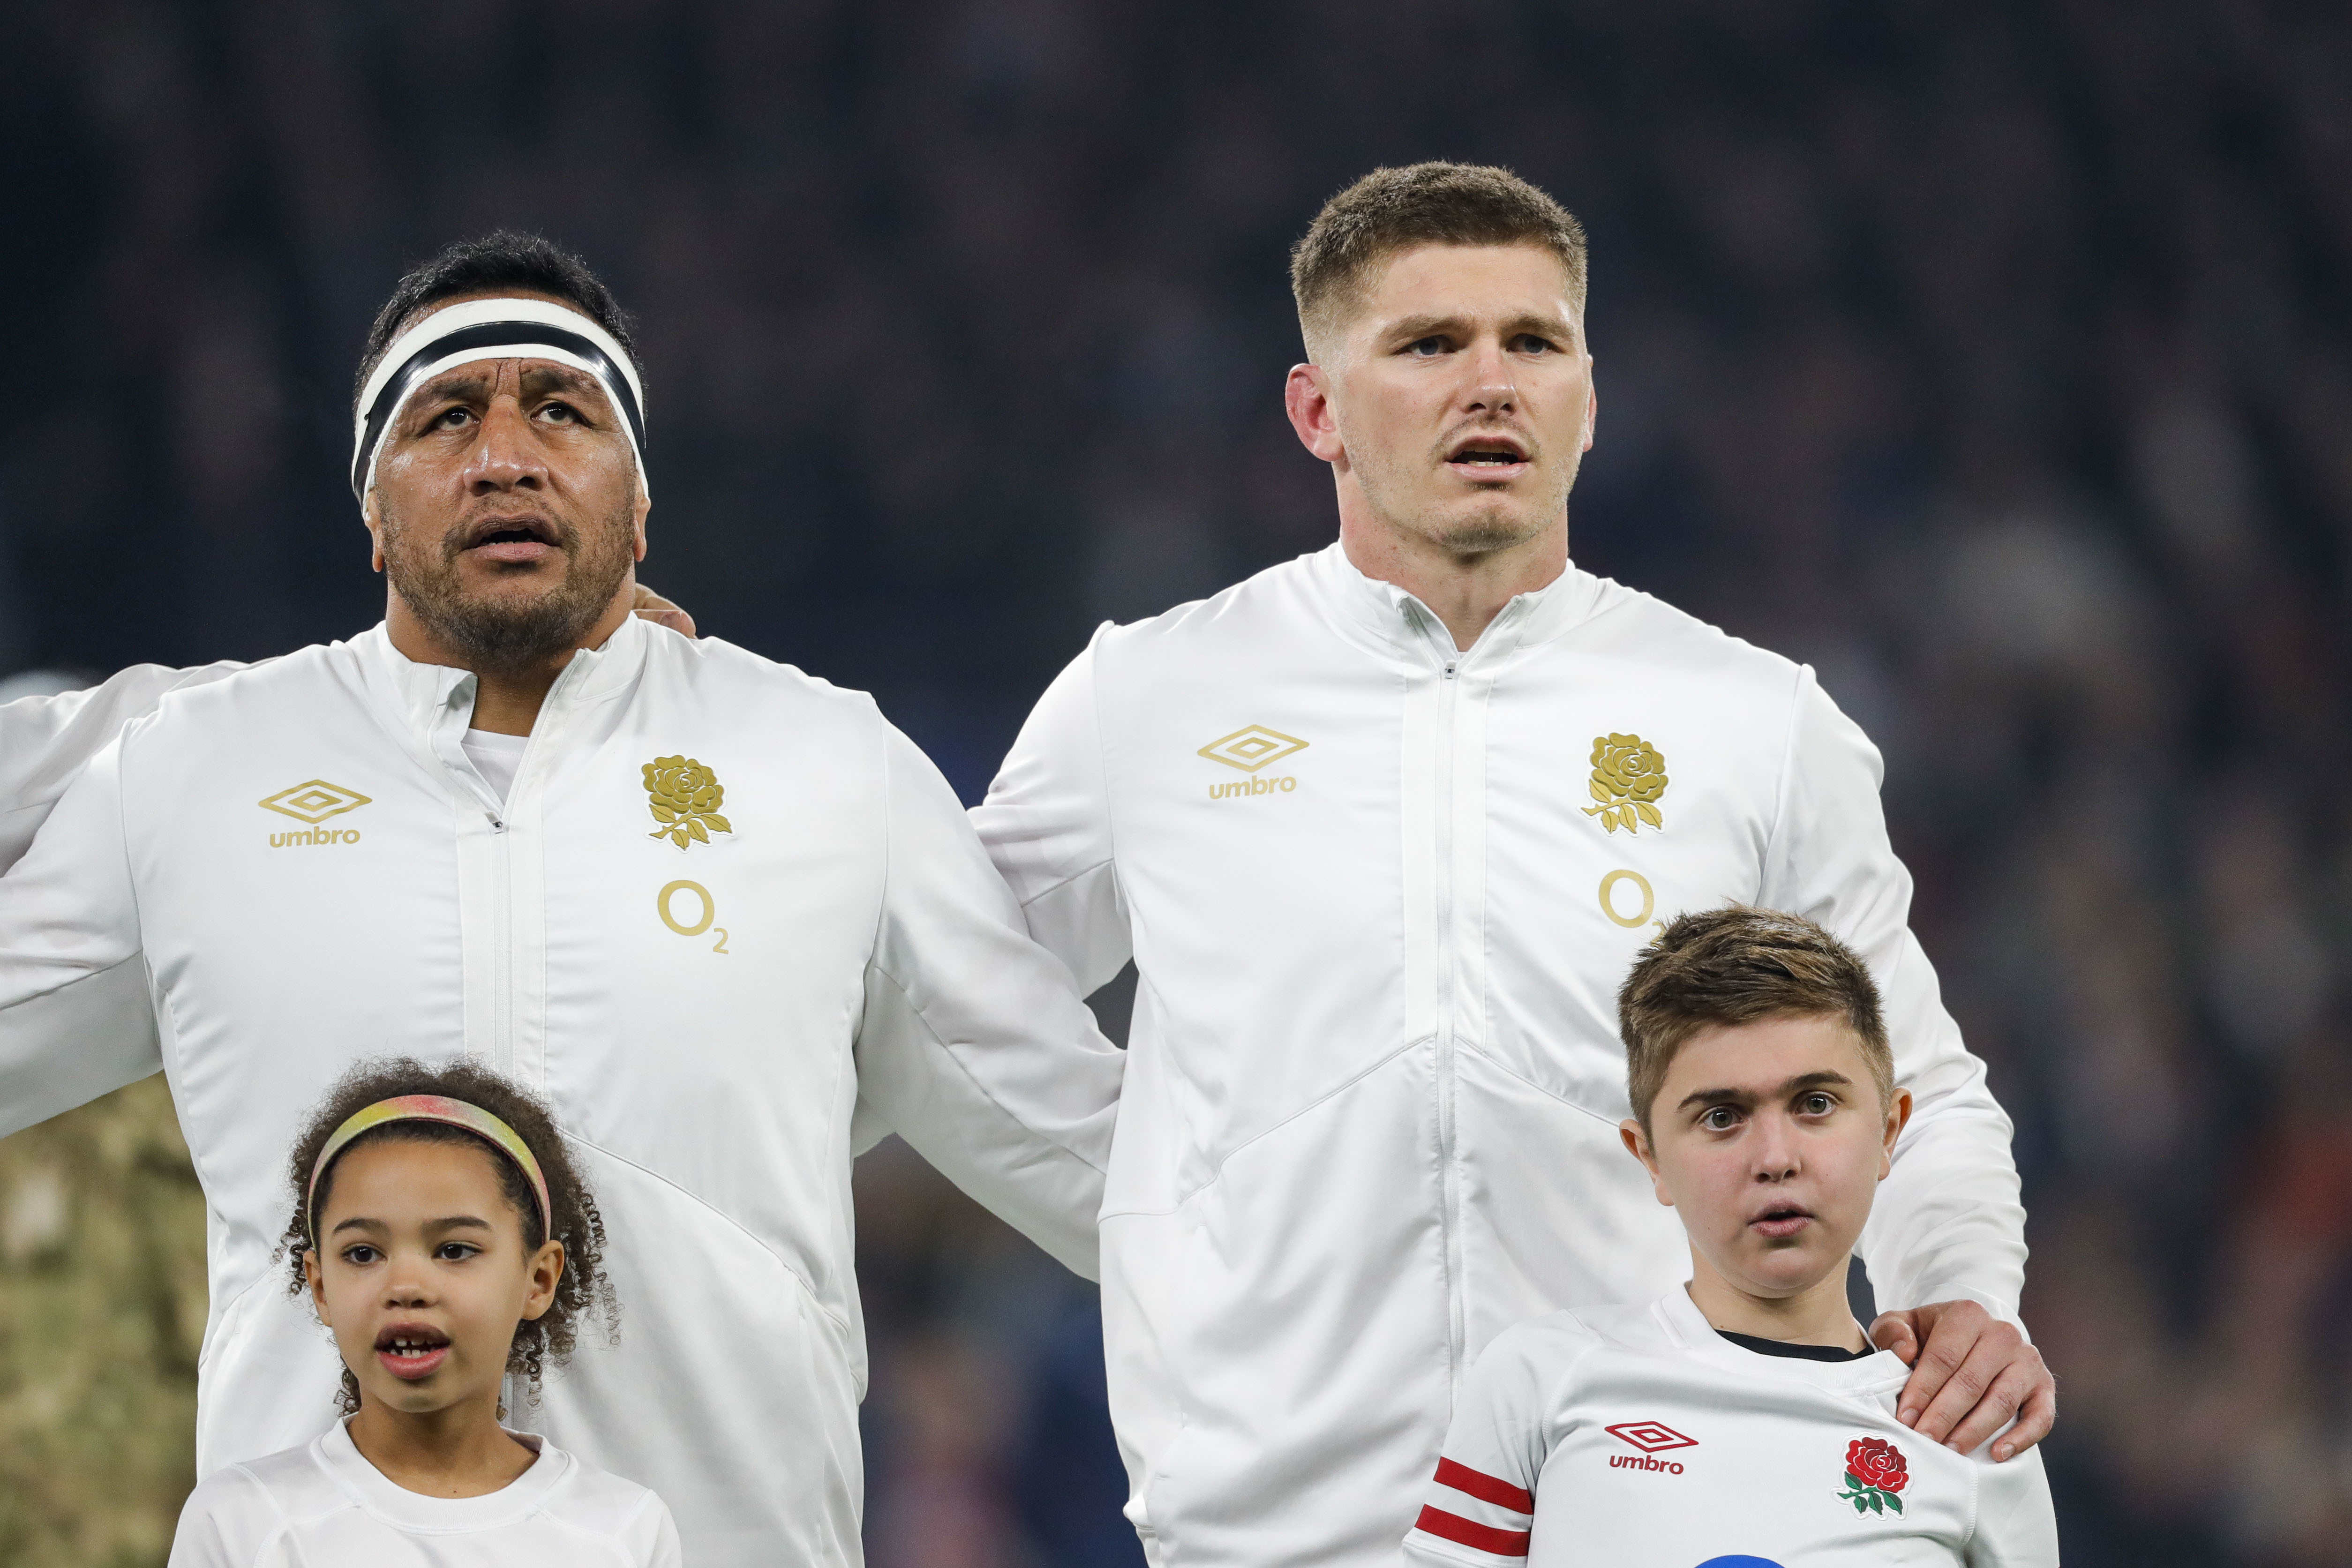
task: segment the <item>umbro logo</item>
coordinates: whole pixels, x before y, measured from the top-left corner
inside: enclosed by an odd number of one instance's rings
[[[312,779],[273,794],[258,802],[261,807],[314,826],[329,819],[373,802],[369,797],[321,779]]]
[[[1696,1439],[1685,1436],[1662,1423],[1654,1421],[1636,1421],[1610,1426],[1604,1430],[1644,1453],[1651,1453],[1696,1446]]]
[[[357,842],[362,835],[358,830],[320,828],[319,823],[372,803],[372,799],[349,789],[315,779],[275,793],[257,802],[262,808],[310,825],[308,830],[271,833],[269,841],[272,847]]]
[[[1251,776],[1208,785],[1207,795],[1212,800],[1234,799],[1296,791],[1298,781],[1295,776],[1260,776],[1259,769],[1307,748],[1309,742],[1254,724],[1200,747],[1197,755]]]
[[[1198,755],[1253,775],[1266,765],[1308,747],[1308,742],[1253,724],[1199,748]]]
[[[1609,1458],[1610,1468],[1638,1469],[1680,1475],[1685,1470],[1681,1462],[1653,1458],[1655,1453],[1697,1446],[1697,1441],[1658,1421],[1636,1421],[1610,1426],[1605,1430],[1623,1442],[1642,1451],[1636,1455],[1616,1454]]]

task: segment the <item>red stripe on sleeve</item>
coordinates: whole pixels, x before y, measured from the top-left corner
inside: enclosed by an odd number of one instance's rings
[[[1416,1522],[1417,1531],[1496,1555],[1524,1557],[1528,1552],[1531,1531],[1508,1531],[1476,1522],[1425,1504]]]
[[[1441,1456],[1434,1473],[1436,1482],[1488,1503],[1508,1508],[1522,1513],[1532,1513],[1536,1502],[1532,1494],[1503,1479],[1482,1473]]]

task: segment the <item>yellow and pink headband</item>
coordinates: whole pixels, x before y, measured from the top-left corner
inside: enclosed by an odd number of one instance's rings
[[[313,1166],[306,1197],[306,1216],[313,1246],[317,1244],[316,1200],[320,1180],[334,1158],[358,1137],[391,1123],[418,1120],[454,1126],[477,1134],[510,1158],[528,1177],[538,1202],[544,1239],[553,1237],[550,1196],[540,1164],[524,1140],[506,1122],[472,1103],[438,1095],[418,1094],[386,1099],[367,1106],[345,1120],[329,1138]]]

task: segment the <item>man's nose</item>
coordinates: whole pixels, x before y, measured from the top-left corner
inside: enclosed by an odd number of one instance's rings
[[[466,473],[469,493],[482,495],[510,489],[541,487],[546,470],[529,419],[516,398],[502,395],[493,398],[482,415],[481,430]]]
[[[1515,412],[1518,397],[1514,365],[1498,342],[1480,343],[1469,359],[1470,380],[1465,389],[1465,411],[1494,414]]]

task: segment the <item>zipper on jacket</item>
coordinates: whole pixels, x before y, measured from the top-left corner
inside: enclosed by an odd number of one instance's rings
[[[1433,856],[1434,1034],[1433,1068],[1440,1177],[1440,1230],[1444,1257],[1449,1363],[1453,1381],[1457,1385],[1465,1371],[1465,1314],[1456,1154],[1455,1019],[1457,973],[1452,930],[1454,912],[1454,813],[1458,672],[1466,656],[1454,649],[1450,632],[1428,612],[1414,610],[1414,625],[1430,643],[1441,676],[1437,696],[1433,826],[1436,837]]]
[[[489,817],[493,848],[492,1017],[493,1066],[503,1077],[514,1077],[513,975],[511,858],[508,824],[503,810]]]

